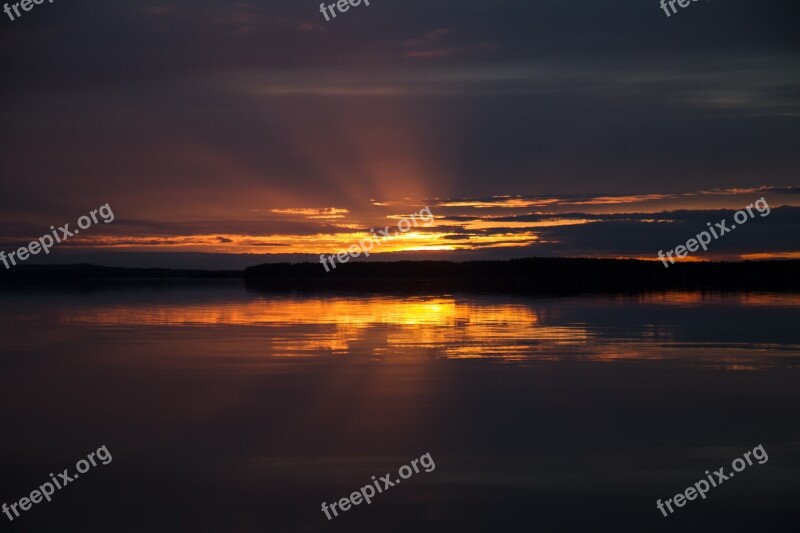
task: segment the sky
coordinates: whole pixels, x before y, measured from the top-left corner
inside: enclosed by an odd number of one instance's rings
[[[90,262],[121,266],[236,268],[267,261],[312,260],[344,249],[428,206],[435,221],[391,239],[369,259],[420,258],[462,259],[540,256],[626,257],[652,259],[761,198],[770,206],[769,216],[757,215],[690,258],[705,260],[800,258],[800,36],[795,25],[800,8],[794,1],[695,1],[668,17],[656,0],[503,0],[494,2],[438,0],[372,0],[326,21],[318,2],[297,0],[250,2],[57,0],[37,5],[14,20],[0,12],[0,250],[11,251],[108,203],[114,222],[96,224],[28,263]]]

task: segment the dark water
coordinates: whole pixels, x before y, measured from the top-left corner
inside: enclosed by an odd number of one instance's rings
[[[92,452],[104,444],[114,459],[106,466],[99,465],[12,521],[0,515],[6,531],[175,532],[364,531],[796,531],[800,520],[800,310],[796,295],[679,293],[628,297],[544,299],[434,295],[428,297],[296,296],[250,292],[236,282],[194,287],[12,292],[1,295],[0,418],[2,422],[0,503],[12,504]],[[769,456],[665,518],[656,508],[656,500],[671,498],[718,468],[731,471],[731,461],[761,444]],[[436,469],[420,472],[329,521],[321,509],[390,472],[393,481],[400,467],[429,452]]]

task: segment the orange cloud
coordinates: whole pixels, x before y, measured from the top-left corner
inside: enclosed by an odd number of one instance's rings
[[[349,213],[349,209],[343,209],[332,207],[328,208],[300,208],[272,209],[271,212],[278,214],[302,216],[312,219],[334,219],[343,218],[344,215]]]

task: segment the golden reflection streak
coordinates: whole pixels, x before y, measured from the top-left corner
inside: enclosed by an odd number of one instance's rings
[[[447,357],[458,358],[487,357],[517,359],[530,352],[530,342],[544,343],[552,346],[565,345],[586,345],[591,338],[584,328],[563,326],[555,327],[541,325],[534,310],[522,304],[480,304],[457,301],[451,298],[412,298],[408,299],[374,298],[351,300],[336,298],[312,298],[300,300],[286,299],[246,301],[242,303],[142,306],[126,304],[84,310],[79,314],[65,313],[58,318],[62,324],[88,326],[226,326],[279,327],[265,335],[265,341],[271,341],[271,353],[278,355],[318,355],[321,349],[335,353],[348,353],[360,345],[369,345],[375,354],[417,353],[428,348],[437,349]]]
[[[702,304],[719,300],[719,293],[692,292],[686,291],[671,291],[669,292],[656,292],[646,293],[636,298],[640,302],[650,304],[696,306]],[[725,295],[725,301],[738,305],[746,306],[795,307],[800,306],[800,295],[789,293],[734,293]],[[630,300],[631,296],[619,296],[618,300]]]
[[[712,343],[676,344],[672,327],[652,324],[643,328],[634,339],[607,337],[583,323],[550,325],[543,323],[539,312],[531,306],[519,303],[495,303],[481,299],[464,301],[448,297],[395,298],[377,297],[352,299],[323,297],[300,299],[281,297],[268,299],[238,300],[191,304],[120,304],[84,309],[79,314],[64,310],[56,315],[58,323],[69,326],[110,327],[247,327],[248,331],[236,334],[243,339],[242,352],[254,358],[361,354],[374,357],[425,356],[465,359],[479,358],[518,362],[581,360],[611,363],[628,360],[647,361],[666,360],[689,356],[698,364],[733,370],[758,370],[776,364],[764,359],[771,345],[759,345],[745,349],[739,345],[734,355],[730,347]],[[720,296],[695,292],[618,296],[619,302],[655,305],[704,305],[705,300],[718,301]],[[798,306],[798,296],[782,294],[737,294],[724,297],[737,305]],[[558,321],[555,315],[546,322]]]

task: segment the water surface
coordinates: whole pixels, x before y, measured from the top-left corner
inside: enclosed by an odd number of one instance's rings
[[[139,286],[99,290],[13,291],[0,296],[3,482],[0,494],[6,503],[17,500],[104,443],[115,458],[8,525],[18,530],[147,531],[517,531],[522,528],[549,531],[794,531],[799,513],[800,433],[797,422],[800,346],[797,295],[752,293],[717,294],[681,293],[548,299],[442,294],[409,297],[267,293],[248,290],[235,281],[171,288]],[[760,443],[770,458],[665,519],[655,508],[656,500],[670,497]],[[320,508],[429,451],[437,469],[414,477],[329,522]]]

